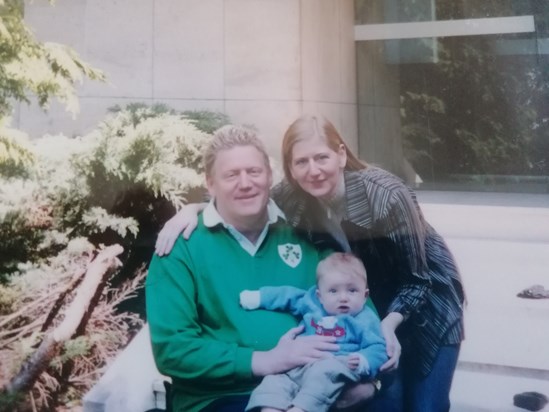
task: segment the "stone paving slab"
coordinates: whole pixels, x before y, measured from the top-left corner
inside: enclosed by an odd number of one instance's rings
[[[535,284],[540,284],[549,290],[549,207],[545,207],[544,201],[549,205],[549,196],[531,195],[467,194],[440,193],[420,193],[420,199],[427,198],[421,205],[427,219],[445,238],[455,256],[461,271],[466,291],[468,303],[465,312],[466,339],[463,344],[460,359],[464,361],[536,369],[549,370],[549,299],[531,300],[516,297],[517,293]],[[463,204],[465,198],[470,204]],[[495,200],[501,202],[497,206]]]
[[[534,379],[517,376],[509,376],[494,374],[458,370],[456,372],[451,393],[451,400],[452,404],[450,412],[525,412],[526,410],[513,405],[513,396],[516,394],[529,391],[535,391],[544,394],[549,397],[549,380]],[[544,412],[549,412],[549,406],[545,406],[542,410]]]
[[[452,404],[451,412],[524,412],[524,409],[513,406],[513,395],[528,391],[537,391],[549,397],[549,299],[534,300],[518,298],[515,294],[535,284],[540,284],[549,290],[549,195],[419,192],[419,198],[427,220],[444,236],[455,256],[463,276],[468,302],[465,313],[466,339],[463,344],[451,394]],[[542,410],[549,412],[549,405]]]
[[[449,239],[448,242],[453,250],[461,270],[466,288],[468,303],[465,310],[466,339],[463,344],[460,359],[470,361],[528,368],[549,370],[549,299],[525,299],[515,296],[520,291],[534,284],[544,284],[549,288],[549,245],[530,243],[479,241],[472,239]]]

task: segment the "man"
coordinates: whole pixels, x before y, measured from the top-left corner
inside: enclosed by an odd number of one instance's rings
[[[198,227],[188,242],[180,237],[169,256],[161,257],[155,255],[151,263],[146,283],[147,314],[155,360],[160,372],[172,378],[174,411],[192,412],[203,411],[243,412],[249,394],[263,376],[282,372],[326,356],[338,349],[333,336],[313,336],[294,338],[301,332],[294,317],[287,313],[267,311],[246,311],[239,307],[239,293],[245,289],[258,289],[263,286],[289,285],[305,289],[313,285],[316,266],[320,258],[318,251],[295,233],[284,221],[283,214],[269,197],[272,175],[267,154],[261,142],[252,131],[234,126],[225,126],[216,132],[204,155],[207,186],[212,198],[200,218]]]

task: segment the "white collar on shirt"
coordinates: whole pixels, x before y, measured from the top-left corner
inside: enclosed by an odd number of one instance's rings
[[[224,220],[220,215],[217,210],[214,203],[214,199],[212,198],[206,207],[203,212],[203,222],[206,227],[213,227],[219,224],[221,224],[226,227],[229,225]],[[270,199],[267,205],[268,219],[267,224],[269,225],[277,222],[279,218],[286,220],[285,215],[272,199]]]
[[[268,220],[259,235],[256,242],[253,243],[232,225],[225,222],[216,209],[214,204],[214,200],[212,199],[203,212],[203,222],[206,227],[213,227],[220,224],[224,226],[229,233],[239,244],[244,250],[252,256],[256,254],[266,237],[268,231],[269,225],[276,223],[280,219],[285,220],[285,215],[270,198],[267,206]]]

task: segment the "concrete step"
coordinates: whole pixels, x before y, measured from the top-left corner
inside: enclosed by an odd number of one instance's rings
[[[466,338],[462,345],[460,356],[460,360],[464,361],[523,368],[544,370],[549,373],[549,314],[543,317],[538,314],[529,316],[523,312],[504,313],[504,311],[497,313],[485,311],[481,314],[472,315],[466,312]]]
[[[466,290],[468,303],[465,310],[465,327],[466,339],[462,345],[461,359],[465,361],[537,369],[549,370],[549,299],[532,300],[516,297],[517,293],[534,284],[542,284],[549,289],[549,244],[450,238],[448,242],[458,261]]]
[[[444,236],[456,258],[461,271],[467,295],[468,304],[465,311],[466,339],[463,343],[451,393],[452,405],[451,412],[524,412],[524,409],[513,406],[513,395],[533,390],[549,396],[549,299],[531,300],[516,297],[517,293],[535,284],[540,284],[549,290],[549,195],[529,195],[426,192],[420,192],[419,197],[427,220]],[[542,410],[549,412],[549,405]]]
[[[451,392],[451,412],[525,412],[526,410],[513,405],[513,396],[518,393],[534,391],[541,393],[549,397],[549,380],[543,379],[535,379],[522,376],[519,374],[510,375],[494,373],[465,370],[458,368],[455,375]],[[545,406],[542,411],[549,412],[549,406]]]

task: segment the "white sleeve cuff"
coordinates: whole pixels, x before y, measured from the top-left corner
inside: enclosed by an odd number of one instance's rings
[[[359,359],[359,365],[357,369],[357,372],[361,375],[369,375],[370,371],[369,363],[365,357],[362,354],[358,353]]]
[[[252,310],[256,309],[260,307],[260,293],[258,290],[254,291],[249,290],[245,290],[240,293],[240,304],[243,308],[248,310]]]

